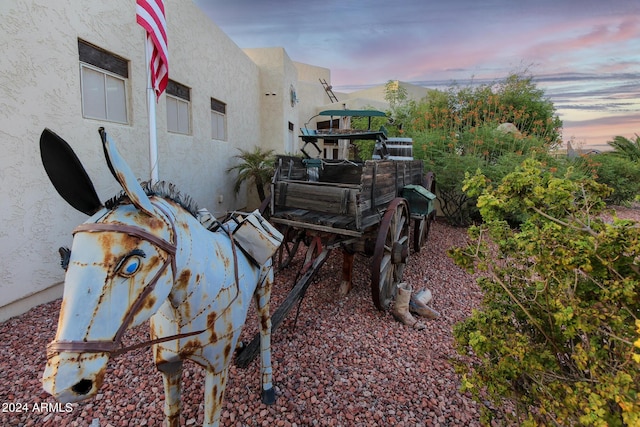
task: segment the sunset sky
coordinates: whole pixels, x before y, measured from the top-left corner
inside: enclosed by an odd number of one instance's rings
[[[528,71],[553,102],[564,125],[563,141],[574,140],[574,146],[602,148],[616,135],[633,138],[640,133],[640,0],[542,0],[530,1],[508,0],[404,0],[394,1],[382,0],[305,2],[289,0],[195,0],[196,4],[240,47],[284,47],[292,60],[328,68],[336,91],[347,92],[397,79],[431,88],[445,89],[454,81],[462,85],[471,82],[489,82],[501,79],[513,72]]]

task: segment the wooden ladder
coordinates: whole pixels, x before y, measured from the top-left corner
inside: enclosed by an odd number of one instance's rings
[[[320,78],[319,80],[328,96],[330,100],[330,101],[335,103],[339,102],[338,99],[332,90],[332,86],[327,83],[325,79]]]

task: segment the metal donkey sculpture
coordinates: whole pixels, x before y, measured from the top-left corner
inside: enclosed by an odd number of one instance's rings
[[[102,205],[86,172],[71,148],[63,139],[46,128],[41,136],[40,146],[43,165],[55,188],[68,203],[91,217],[73,231],[74,237],[70,253],[62,260],[66,270],[63,299],[55,339],[47,346],[47,362],[42,382],[44,389],[61,402],[75,402],[94,396],[103,382],[109,358],[143,346],[152,346],[155,364],[163,376],[165,399],[165,425],[178,427],[180,419],[180,384],[183,359],[190,359],[206,369],[204,426],[218,426],[229,366],[253,295],[260,323],[262,402],[272,404],[275,398],[272,382],[269,300],[273,275],[270,259],[259,265],[236,246],[230,232],[223,227],[216,231],[208,231],[189,209],[190,199],[167,196],[173,186],[161,183],[143,188],[119,154],[113,142],[101,127],[100,132],[108,167],[125,192]],[[125,331],[142,323],[150,318],[150,341],[126,347],[121,343]]]

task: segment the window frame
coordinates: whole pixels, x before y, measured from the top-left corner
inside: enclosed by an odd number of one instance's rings
[[[129,61],[104,49],[100,48],[78,38],[78,49],[80,84],[80,91],[81,111],[82,117],[86,119],[99,120],[126,125],[130,124],[129,103],[129,84],[128,73]],[[103,99],[99,100],[104,102],[103,109],[104,116],[100,115],[92,115],[88,110],[89,99],[85,97],[87,86],[86,82],[88,75],[85,71],[95,72],[101,75],[102,79],[102,83]],[[124,120],[118,118],[114,118],[110,113],[110,102],[115,100],[114,96],[109,97],[108,79],[112,79],[121,83],[122,91],[118,93],[122,95],[123,104],[119,105],[119,112],[124,116]]]
[[[227,104],[215,98],[211,97],[211,137],[213,140],[224,141],[228,141],[227,118]],[[222,135],[220,135],[220,126],[222,129]],[[216,126],[214,126],[214,118],[216,123]],[[221,126],[219,124],[221,120]]]
[[[184,135],[192,135],[192,113],[191,111],[192,105],[190,100],[191,96],[191,89],[187,86],[170,79],[165,92],[166,96],[167,120],[167,132]],[[170,127],[171,122],[169,117],[170,111],[169,102],[176,102],[176,108],[175,110],[177,115],[176,120],[177,128],[174,129]],[[181,105],[185,105],[186,115],[186,123],[182,123],[180,119]],[[186,132],[181,127],[181,125],[186,125]]]

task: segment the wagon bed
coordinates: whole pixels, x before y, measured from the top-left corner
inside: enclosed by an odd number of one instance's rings
[[[389,203],[398,196],[404,187],[411,184],[423,185],[423,161],[368,160],[364,162],[355,162],[340,160],[330,160],[306,161],[297,157],[280,156],[278,160],[273,182],[271,206],[271,220],[276,223],[351,236],[360,236],[378,225]],[[317,180],[309,180],[309,169],[317,169]]]

